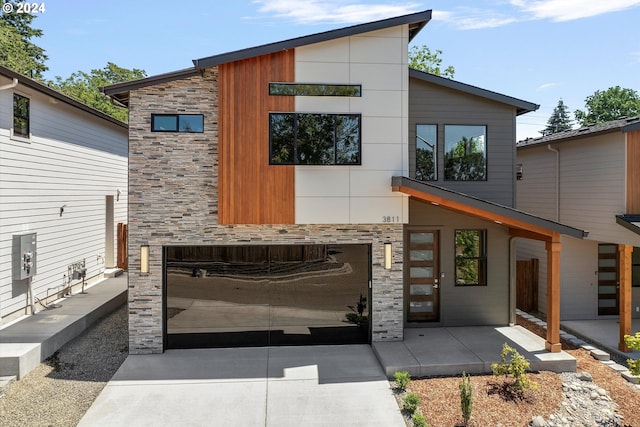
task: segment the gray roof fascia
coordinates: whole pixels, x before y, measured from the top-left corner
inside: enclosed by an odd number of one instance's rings
[[[128,130],[128,124],[117,119],[111,116],[72,98],[43,84],[16,72],[4,66],[0,65],[0,74],[12,79],[16,79],[23,85],[71,106],[79,109],[95,116],[124,128]]]
[[[618,132],[625,133],[640,129],[640,115],[633,117],[620,119],[598,124],[583,127],[536,138],[531,138],[526,140],[518,141],[516,145],[517,149],[521,149],[544,144],[557,143],[579,139],[588,136],[596,136],[605,134]]]
[[[409,71],[409,76],[423,81],[477,96],[491,100],[513,106],[517,109],[517,115],[521,115],[530,112],[535,111],[539,108],[538,104],[533,103],[509,96],[446,78],[410,68]]]
[[[640,215],[616,215],[616,222],[620,225],[637,234],[640,235]]]
[[[427,10],[420,12],[401,16],[342,28],[300,37],[235,51],[193,60],[195,68],[202,69],[225,63],[231,62],[290,49],[311,44],[342,38],[401,25],[410,24],[416,24],[410,28],[409,41],[411,41],[418,33],[431,19],[431,10]]]
[[[402,176],[393,176],[391,186],[402,186],[444,198],[492,213],[502,215],[513,219],[522,221],[566,235],[577,238],[582,239],[588,236],[588,231],[582,230],[540,217],[506,206],[502,205],[462,193],[458,192],[428,183]]]

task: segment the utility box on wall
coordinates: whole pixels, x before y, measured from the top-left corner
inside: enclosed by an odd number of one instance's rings
[[[26,233],[28,234],[13,235],[12,254],[12,276],[13,280],[22,280],[30,278],[36,274],[37,264],[36,260],[37,256],[36,244],[37,240],[37,233]]]

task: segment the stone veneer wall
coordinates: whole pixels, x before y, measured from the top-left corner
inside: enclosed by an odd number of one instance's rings
[[[342,243],[370,243],[372,247],[372,323],[374,341],[403,340],[403,224],[326,225],[218,225],[217,162],[217,113],[218,109],[217,68],[212,68],[201,75],[131,91],[130,97],[129,184],[129,224],[128,228],[129,260],[129,350],[131,354],[158,353],[163,352],[163,271],[162,258],[163,246],[182,245],[249,244]],[[151,113],[171,113],[204,114],[205,133],[150,133]],[[145,275],[140,274],[140,247],[143,243],[150,245],[150,273]],[[394,264],[391,270],[384,269],[384,242],[393,242]]]

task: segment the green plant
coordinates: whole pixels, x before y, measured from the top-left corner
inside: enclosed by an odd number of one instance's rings
[[[418,395],[412,392],[406,395],[403,400],[403,409],[408,412],[412,414],[415,412],[419,405],[420,401],[420,399]]]
[[[394,373],[394,379],[396,386],[397,389],[401,391],[405,391],[409,383],[411,378],[410,374],[406,371],[398,371]]]
[[[471,418],[472,406],[473,408],[472,388],[469,377],[463,370],[461,383],[459,385],[460,392],[461,406],[464,423],[466,426]]]
[[[537,383],[529,380],[526,375],[526,371],[529,369],[530,365],[529,361],[521,355],[519,354],[517,350],[504,343],[501,355],[501,363],[492,363],[491,367],[494,375],[503,375],[513,377],[514,381],[510,386],[518,392],[522,392],[530,388],[537,389]]]
[[[419,412],[415,412],[412,416],[412,422],[414,427],[428,427],[425,416],[421,413]]]
[[[635,335],[625,335],[624,338],[626,345],[630,348],[634,350],[640,351],[640,332],[636,332]],[[627,362],[629,366],[629,369],[632,375],[636,376],[640,376],[640,359],[636,360],[628,359]]]

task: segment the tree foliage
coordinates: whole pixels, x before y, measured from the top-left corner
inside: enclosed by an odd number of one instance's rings
[[[72,74],[68,78],[63,79],[59,76],[55,76],[55,81],[48,81],[49,86],[75,99],[105,113],[125,122],[128,120],[128,112],[126,108],[120,107],[112,104],[108,97],[101,93],[98,88],[112,84],[139,79],[146,77],[146,71],[139,69],[128,69],[120,67],[110,61],[103,69],[94,69],[89,73],[78,71]]]
[[[544,136],[549,135],[569,130],[572,128],[572,121],[570,117],[568,111],[568,107],[564,103],[562,99],[560,99],[557,105],[554,109],[550,117],[547,122],[547,127],[543,130],[539,132]]]
[[[615,86],[603,91],[598,90],[585,99],[585,103],[586,111],[578,110],[574,112],[575,117],[581,126],[602,123],[622,118],[640,115],[640,97],[636,91],[631,89]]]
[[[442,60],[441,56],[443,52],[439,50],[432,51],[428,46],[424,45],[420,46],[413,46],[409,53],[409,67],[421,71],[452,79],[454,78],[455,68],[450,65],[443,69]]]
[[[28,13],[2,13],[0,16],[0,63],[5,66],[19,73],[38,80],[43,78],[42,73],[49,69],[44,62],[48,59],[44,49],[34,44],[31,40],[43,36],[42,30],[33,28],[31,25],[33,20],[37,15],[33,15]],[[3,3],[17,4],[18,2],[14,0],[8,1],[4,0]]]

